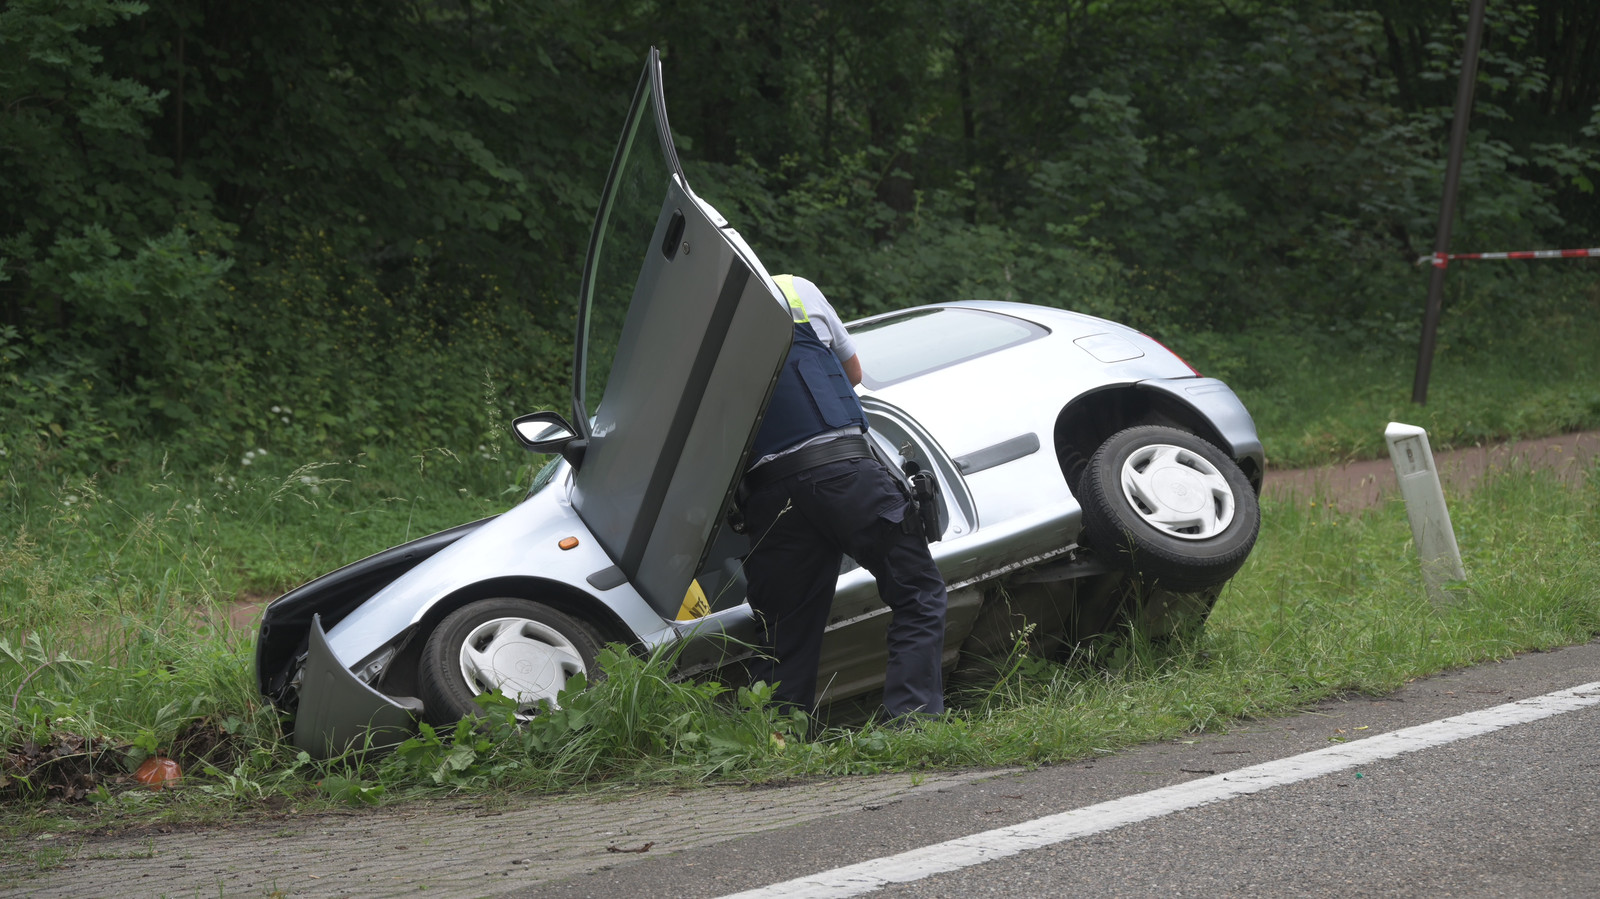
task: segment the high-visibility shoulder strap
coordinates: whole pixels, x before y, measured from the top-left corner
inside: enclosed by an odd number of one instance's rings
[[[809,322],[809,316],[794,284],[794,276],[787,274],[774,276],[773,280],[780,288],[787,300],[790,307],[793,322],[797,324]]]

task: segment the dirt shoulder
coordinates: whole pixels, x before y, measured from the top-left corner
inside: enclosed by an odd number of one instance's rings
[[[1600,456],[1600,430],[1502,444],[1435,451],[1436,462],[1446,494],[1467,494],[1492,473],[1522,469],[1550,470],[1573,484],[1582,484]],[[1263,495],[1279,499],[1300,498],[1321,500],[1338,509],[1352,512],[1375,506],[1397,491],[1397,480],[1391,460],[1382,459],[1295,470],[1273,470],[1269,465],[1263,488]]]

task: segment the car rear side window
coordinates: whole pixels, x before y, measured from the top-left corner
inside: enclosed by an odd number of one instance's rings
[[[966,308],[922,309],[853,326],[848,330],[856,343],[863,370],[863,384],[870,388],[877,389],[1044,336],[1049,332],[1043,327],[1012,316]]]

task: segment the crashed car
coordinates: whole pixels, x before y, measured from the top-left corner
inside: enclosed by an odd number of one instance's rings
[[[652,50],[634,98],[601,200],[581,282],[570,416],[547,410],[518,418],[513,431],[528,448],[553,455],[524,499],[506,512],[394,547],[302,585],[268,605],[260,627],[256,663],[260,690],[293,718],[294,745],[320,757],[405,736],[419,719],[443,725],[477,711],[476,696],[496,690],[529,716],[553,701],[571,676],[593,671],[600,646],[614,641],[644,652],[672,644],[682,672],[723,670],[760,641],[740,565],[753,539],[729,526],[734,492],[794,332],[787,301],[744,238],[689,188],[668,130],[659,59]],[[896,467],[931,473],[937,485],[930,550],[949,587],[945,666],[1002,655],[1022,631],[1039,644],[1063,646],[1127,625],[1157,636],[1194,631],[1247,557],[1258,533],[1263,454],[1251,417],[1227,384],[1202,376],[1156,340],[1125,326],[1064,310],[1020,303],[950,302],[891,312],[849,324],[864,371],[860,394],[877,450]],[[888,616],[869,573],[846,560],[838,580],[818,678],[822,704],[869,696],[883,684]]]

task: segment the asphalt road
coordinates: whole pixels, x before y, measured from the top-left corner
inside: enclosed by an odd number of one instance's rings
[[[932,897],[1011,896],[1448,896],[1499,897],[1600,896],[1600,703],[1562,714],[1190,809],[931,877],[886,886],[872,895]],[[1148,747],[1095,760],[956,785],[679,854],[644,858],[509,895],[548,897],[721,897],[1024,822],[1314,751],[1600,681],[1600,642],[1554,652],[1533,654],[1421,681],[1388,696],[1329,702],[1298,716],[1236,727],[1231,733]],[[777,892],[813,896],[792,884]]]

